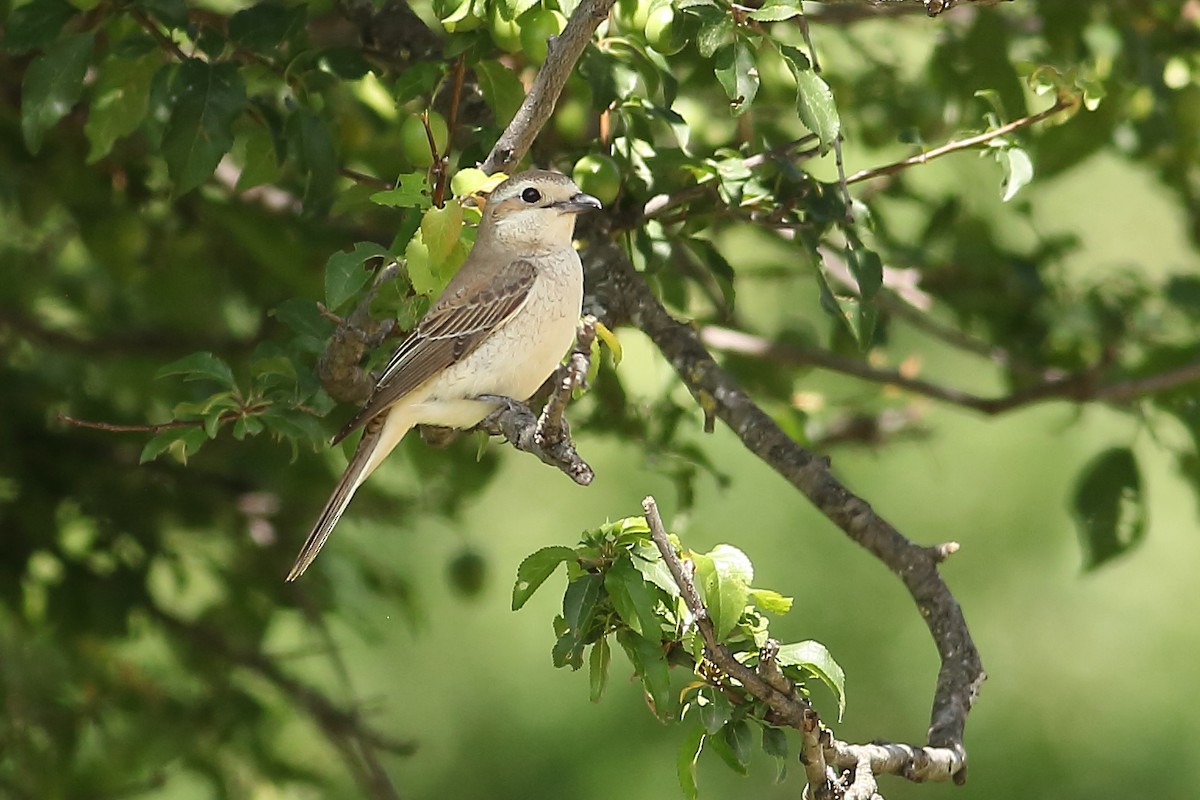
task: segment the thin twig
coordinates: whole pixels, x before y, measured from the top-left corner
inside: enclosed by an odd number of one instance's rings
[[[893,163],[857,172],[845,179],[845,184],[852,184],[896,173],[913,166],[920,165],[949,154],[973,148],[1010,133],[1032,125],[1078,105],[1079,99],[1073,96],[1064,96],[1058,98],[1054,105],[1044,111],[1015,120],[999,127],[969,138],[953,141],[941,146]]]
[[[188,60],[187,54],[183,52],[177,43],[161,31],[156,23],[141,9],[130,6],[129,10],[134,19],[156,40],[161,47],[170,53],[181,62]]]

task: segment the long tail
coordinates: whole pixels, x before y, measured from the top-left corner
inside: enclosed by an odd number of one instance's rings
[[[412,426],[403,409],[394,408],[371,420],[366,426],[362,437],[349,463],[302,548],[286,580],[290,582],[300,577],[315,559],[359,487],[389,454]]]

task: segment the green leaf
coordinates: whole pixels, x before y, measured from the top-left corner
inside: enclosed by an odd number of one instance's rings
[[[370,196],[371,201],[377,204],[392,207],[428,209],[432,206],[431,189],[426,172],[400,174],[395,188],[374,193]]]
[[[725,44],[732,34],[734,27],[734,23],[730,14],[722,12],[717,16],[705,22],[702,26],[697,37],[697,47],[701,56],[706,59],[711,59],[718,49]]]
[[[308,108],[299,108],[286,122],[286,131],[289,142],[306,177],[303,199],[306,211],[314,215],[322,214],[332,204],[338,168],[338,158],[333,139],[323,118]]]
[[[775,22],[789,19],[803,14],[799,2],[786,0],[772,0],[760,8],[755,10],[748,15],[750,19],[761,22]]]
[[[544,582],[557,568],[560,564],[576,559],[575,549],[563,546],[549,546],[541,549],[525,558],[518,567],[517,576],[512,595],[512,610],[519,610]]]
[[[165,24],[168,28],[179,29],[187,27],[188,23],[188,10],[186,0],[136,0],[134,5],[144,9],[155,18]]]
[[[69,113],[82,93],[84,80],[93,50],[93,36],[90,32],[69,36],[55,43],[43,54],[34,59],[25,71],[21,93],[21,125],[26,147],[35,154],[40,150],[44,135]]]
[[[719,640],[723,640],[737,625],[746,607],[750,584],[753,580],[753,569],[751,563],[742,551],[730,545],[722,544],[706,554],[692,554],[691,558],[696,567],[697,586],[702,592],[709,615],[712,619]]]
[[[786,778],[788,758],[788,744],[786,734],[782,729],[767,725],[762,728],[762,747],[764,752],[776,759],[777,767],[776,783],[780,783]]]
[[[189,457],[195,453],[208,438],[204,430],[200,427],[169,428],[155,435],[144,447],[140,456],[139,463],[145,463],[156,458],[164,452],[170,451],[173,456],[182,464],[186,464]]]
[[[109,153],[115,141],[134,132],[142,123],[148,113],[150,90],[154,77],[162,65],[162,56],[155,51],[133,58],[111,55],[100,65],[86,124],[84,130],[91,146],[87,159],[87,163],[93,163]]]
[[[705,728],[697,726],[690,731],[688,735],[681,743],[676,762],[677,774],[681,789],[687,800],[696,800],[698,793],[696,766],[706,738]]]
[[[276,319],[288,327],[304,341],[306,349],[314,343],[318,345],[318,352],[327,338],[334,332],[335,326],[332,321],[321,315],[316,302],[293,298],[280,303],[272,312]]]
[[[235,146],[235,155],[240,155],[241,170],[234,190],[240,192],[259,185],[275,183],[279,178],[282,171],[278,160],[275,139],[268,130],[256,126],[239,138],[240,147]]]
[[[616,633],[618,641],[622,646],[642,681],[645,690],[652,703],[655,715],[662,721],[668,721],[675,717],[675,698],[670,686],[669,666],[661,641],[648,639],[627,629],[621,629]]]
[[[637,633],[652,639],[660,638],[661,634],[661,623],[655,612],[658,597],[631,562],[630,557],[619,557],[605,574],[605,587],[617,613],[626,624]]]
[[[732,716],[733,710],[732,704],[721,689],[705,688],[700,690],[699,697],[703,699],[702,703],[698,700],[698,708],[702,724],[706,732],[711,735],[715,735],[728,723]]]
[[[589,628],[598,602],[604,578],[597,574],[587,573],[569,583],[563,599],[563,617],[567,625],[567,630],[577,642],[581,643]]]
[[[432,268],[440,272],[441,265],[446,262],[455,246],[459,243],[463,225],[463,206],[457,202],[451,201],[441,208],[434,207],[427,210],[422,219],[420,227],[423,240],[428,250]]]
[[[32,49],[45,47],[56,39],[66,22],[77,13],[77,9],[65,0],[34,0],[13,10],[4,24],[4,35],[0,45],[0,50],[12,53],[21,53]]]
[[[1075,485],[1072,508],[1084,553],[1084,570],[1092,570],[1130,550],[1144,539],[1147,520],[1147,514],[1140,472],[1135,458],[1130,448],[1112,448],[1100,454],[1084,468]]]
[[[232,125],[246,106],[246,93],[238,65],[232,63],[212,64],[193,57],[181,63],[172,81],[171,89],[175,99],[170,120],[164,134],[162,151],[179,194],[183,194],[197,187],[210,177],[221,159],[233,144]]]
[[[211,380],[223,386],[233,388],[235,384],[234,376],[231,368],[226,362],[210,352],[197,352],[162,367],[155,373],[155,380],[174,375],[182,375],[186,381],[199,380]]]
[[[289,6],[268,0],[239,11],[229,18],[228,27],[229,38],[243,48],[269,56],[274,55],[272,51],[295,32],[303,29],[307,12],[304,4]]]
[[[793,598],[785,596],[772,590],[751,588],[749,592],[749,601],[762,610],[775,614],[784,614],[790,610],[794,602]]]
[[[840,130],[840,121],[832,92],[827,83],[817,74],[807,56],[797,48],[780,44],[779,50],[793,74],[797,87],[797,110],[801,120],[810,131],[818,136],[822,152],[826,151],[838,137]]]
[[[480,89],[486,102],[499,122],[505,124],[512,119],[525,97],[525,91],[517,75],[498,62],[492,61],[481,61],[474,66]]]
[[[1002,183],[1002,202],[1009,202],[1020,190],[1032,180],[1034,173],[1033,163],[1028,154],[1024,149],[1017,147],[1006,147],[998,152],[997,158],[1004,169],[1005,177]]]
[[[816,675],[831,689],[838,703],[840,722],[845,708],[845,676],[842,669],[833,658],[824,645],[815,641],[805,641],[781,646],[775,660],[781,666],[798,666]]]
[[[744,41],[737,41],[718,50],[715,57],[714,70],[717,79],[730,99],[734,116],[739,116],[750,106],[758,92],[760,81],[754,53]]]
[[[403,105],[416,98],[424,96],[431,92],[445,73],[447,68],[446,62],[438,61],[428,61],[408,66],[401,72],[394,85],[393,92],[396,104]],[[471,5],[469,1],[461,4],[466,9]]]
[[[847,248],[847,264],[858,285],[861,298],[863,302],[869,302],[883,285],[883,266],[880,257],[873,251],[860,245]]]
[[[335,311],[352,298],[367,284],[371,277],[371,272],[363,268],[364,263],[375,258],[391,259],[392,255],[387,249],[373,242],[357,242],[350,252],[336,252],[327,259],[325,274],[325,289],[326,307],[331,311]]]
[[[727,724],[724,729],[724,738],[738,764],[744,769],[749,765],[753,750],[753,733],[749,723],[742,719]]]
[[[611,652],[608,636],[602,636],[593,644],[589,657],[589,670],[590,698],[592,702],[599,702],[606,688],[611,657]]]
[[[651,542],[640,542],[635,544],[631,553],[631,562],[644,580],[655,585],[673,597],[679,597],[680,590],[666,563],[655,545]]]

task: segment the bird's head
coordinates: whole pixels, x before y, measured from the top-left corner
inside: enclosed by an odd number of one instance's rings
[[[583,193],[569,177],[557,172],[538,170],[529,170],[511,176],[492,191],[486,201],[478,237],[491,239],[501,244],[527,251],[550,250],[569,246],[574,230],[575,215],[581,212],[601,208],[601,203],[593,196]]]

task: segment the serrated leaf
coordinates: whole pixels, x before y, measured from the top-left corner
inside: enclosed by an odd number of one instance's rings
[[[781,666],[798,666],[811,672],[823,681],[832,691],[838,703],[839,714],[838,718],[840,722],[845,708],[845,676],[841,667],[833,658],[825,646],[815,641],[806,641],[781,646],[776,657],[777,663]]]
[[[217,165],[233,144],[232,125],[246,106],[245,87],[237,65],[232,63],[211,64],[195,57],[182,62],[175,74],[171,86],[174,101],[170,119],[163,136],[162,151],[178,193],[185,193],[197,187],[212,175]]]
[[[108,154],[116,140],[128,135],[139,127],[148,113],[150,90],[155,76],[162,65],[162,58],[156,51],[132,59],[112,54],[100,65],[84,130],[91,146],[86,162],[93,163]]]
[[[861,299],[865,302],[869,302],[883,285],[883,264],[877,253],[860,245],[847,249],[847,263],[851,273],[857,282]]]
[[[186,381],[210,379],[223,386],[233,388],[235,384],[234,376],[231,368],[225,361],[210,352],[196,352],[162,367],[155,373],[155,380],[174,375],[182,375]]]
[[[753,11],[748,15],[750,19],[761,22],[775,22],[790,19],[803,13],[798,3],[794,3],[785,0],[768,3]]]
[[[730,545],[721,544],[706,554],[692,554],[691,558],[696,567],[697,588],[702,592],[704,601],[719,640],[723,640],[737,625],[745,609],[753,576],[753,567],[743,552]]]
[[[189,457],[197,452],[200,447],[208,438],[203,429],[198,427],[168,429],[157,434],[143,447],[139,463],[145,463],[156,458],[164,452],[168,452],[182,464],[186,464]]]
[[[658,638],[661,634],[661,624],[655,612],[658,597],[646,582],[642,575],[634,566],[629,557],[621,557],[606,571],[604,584],[614,608],[625,623],[636,632],[649,638]]]
[[[21,125],[25,143],[30,152],[35,154],[40,150],[44,135],[69,113],[82,94],[84,80],[93,50],[93,36],[90,32],[72,35],[56,42],[31,62],[25,71],[21,93]]]
[[[792,597],[784,596],[772,590],[751,588],[749,592],[749,600],[760,609],[775,614],[784,614],[790,610],[794,601]]]
[[[350,252],[336,252],[328,258],[325,271],[325,290],[326,306],[330,311],[335,311],[359,292],[371,278],[371,273],[362,267],[366,262],[375,258],[391,259],[391,254],[387,249],[373,242],[357,242]]]
[[[426,172],[400,174],[395,188],[374,193],[370,197],[371,201],[377,204],[392,207],[427,209],[432,206],[431,189]]]
[[[668,721],[675,717],[676,700],[670,686],[669,666],[661,642],[657,639],[648,639],[627,629],[622,629],[617,632],[617,639],[622,646],[642,681],[645,690],[652,703],[655,715],[662,721]]]
[[[241,168],[235,188],[238,193],[253,187],[276,182],[279,178],[282,171],[278,161],[275,140],[269,131],[260,127],[256,127],[245,133],[240,142]],[[235,154],[240,149],[235,146]]]
[[[5,22],[3,39],[0,43],[0,50],[12,53],[21,53],[31,49],[45,47],[55,40],[67,21],[77,13],[77,9],[65,0],[34,0],[13,10]]]
[[[1130,550],[1143,540],[1148,519],[1140,472],[1133,452],[1128,448],[1112,448],[1102,453],[1086,465],[1076,482],[1072,503],[1072,509],[1083,548],[1085,570],[1092,570]]]
[[[749,724],[743,719],[725,724],[724,733],[724,739],[736,761],[744,769],[749,765],[753,749],[753,733]]]
[[[268,0],[237,12],[229,19],[228,26],[229,39],[244,48],[261,54],[272,55],[273,50],[282,42],[296,31],[303,29],[306,15],[306,5],[302,4],[290,6]]]
[[[698,793],[696,766],[706,738],[706,733],[703,727],[694,727],[681,743],[676,762],[677,774],[681,789],[686,800],[696,800]]]
[[[324,119],[309,108],[299,108],[289,117],[285,127],[290,147],[305,175],[303,199],[306,212],[315,215],[323,213],[332,205],[338,168],[338,158],[333,139]]]
[[[431,266],[428,248],[424,243],[422,233],[418,230],[406,246],[405,255],[405,265],[406,273],[416,293],[423,295],[430,296],[437,293],[441,288],[440,281]]]
[[[726,45],[717,51],[714,63],[714,74],[729,98],[734,116],[740,116],[750,106],[758,92],[760,81],[754,53],[744,41],[738,41],[730,45]]]
[[[644,580],[653,584],[673,597],[679,597],[680,591],[666,563],[662,558],[656,546],[649,542],[643,542],[635,545],[631,553],[631,561],[634,567],[641,575]]]
[[[440,272],[441,266],[449,257],[455,245],[459,243],[463,225],[463,209],[460,203],[451,201],[441,208],[433,207],[427,210],[422,218],[420,227],[423,240],[428,250],[432,268]]]
[[[728,723],[732,716],[733,710],[732,704],[721,690],[710,688],[701,689],[700,696],[704,698],[704,703],[698,703],[698,708],[702,724],[706,732],[711,735],[715,735]]]
[[[324,341],[333,333],[335,326],[332,321],[322,316],[315,302],[297,298],[293,298],[283,302],[274,309],[273,314],[277,320],[288,326],[293,332],[302,337],[309,337],[318,341]]]
[[[801,120],[808,129],[818,136],[821,152],[825,152],[837,138],[840,132],[840,121],[832,93],[828,85],[816,72],[807,56],[800,49],[787,45],[779,45],[779,51],[792,73],[797,85],[797,110]]]
[[[480,89],[486,102],[499,122],[505,125],[512,119],[525,97],[525,91],[517,75],[498,62],[492,61],[481,61],[474,66]]]
[[[1034,173],[1033,163],[1028,154],[1024,149],[1017,147],[1006,147],[996,156],[1004,169],[1005,177],[1002,183],[1002,202],[1009,202],[1020,190],[1032,180]]]
[[[512,596],[512,611],[520,609],[560,564],[576,559],[575,549],[563,546],[552,546],[540,549],[523,560],[518,568]]]
[[[608,637],[603,635],[592,646],[589,656],[589,672],[590,698],[592,702],[599,702],[606,688],[611,657],[611,652]]]
[[[585,644],[584,639],[588,632],[601,594],[604,579],[602,575],[587,573],[569,582],[563,598],[562,615],[567,625],[567,629],[577,648],[581,648]]]
[[[446,62],[437,61],[435,62],[425,62],[411,65],[402,70],[395,83],[392,92],[396,104],[403,105],[416,98],[428,95],[435,87],[446,71]],[[470,1],[462,3],[466,8],[470,6]]]
[[[701,56],[706,59],[711,59],[718,49],[728,41],[734,31],[734,23],[729,13],[722,13],[721,15],[704,23],[697,36],[697,48]]]

